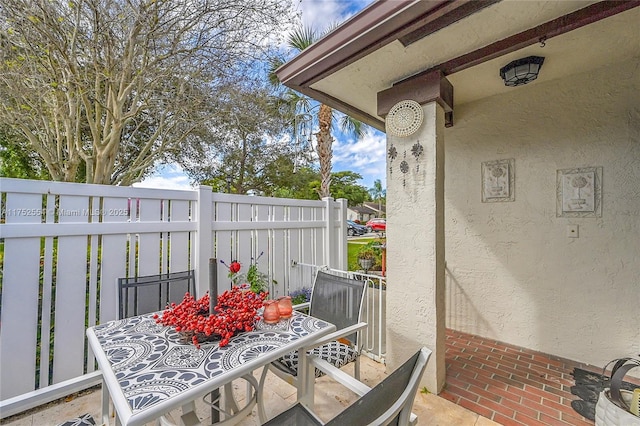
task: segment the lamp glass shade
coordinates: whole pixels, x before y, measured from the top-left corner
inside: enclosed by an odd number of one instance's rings
[[[532,56],[520,59],[511,62],[502,68],[500,70],[500,75],[504,81],[505,85],[511,87],[523,85],[528,83],[536,79],[544,61],[544,57]]]

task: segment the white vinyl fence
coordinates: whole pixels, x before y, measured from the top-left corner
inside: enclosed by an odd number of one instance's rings
[[[209,259],[214,258],[228,263],[237,259],[245,267],[257,260],[259,270],[270,277],[272,297],[277,297],[301,286],[299,262],[346,270],[346,200],[325,199],[321,201],[294,200],[212,193],[210,188],[202,187],[193,191],[163,190],[0,178],[0,419],[101,382],[100,376],[85,337],[85,327],[115,319],[118,311],[117,278],[195,269],[198,296],[208,290]],[[219,291],[230,287],[227,268],[218,262]]]

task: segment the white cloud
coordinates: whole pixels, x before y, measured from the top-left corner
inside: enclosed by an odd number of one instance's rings
[[[323,33],[328,26],[342,23],[372,2],[374,0],[302,0],[299,5],[303,24],[310,25],[315,29]]]
[[[153,174],[149,176],[140,182],[135,183],[131,186],[143,188],[169,189],[186,190],[193,190],[194,188],[190,183],[189,178],[181,167],[175,164],[170,164],[157,167]]]
[[[333,171],[339,171],[348,170],[356,172],[363,176],[361,184],[367,188],[372,187],[375,180],[380,179],[384,188],[386,180],[386,136],[382,133],[376,130],[369,130],[363,138],[356,140],[345,138],[342,140],[336,139],[333,145]]]

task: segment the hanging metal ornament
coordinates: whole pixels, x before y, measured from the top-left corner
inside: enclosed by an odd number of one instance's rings
[[[415,158],[417,163],[416,166],[416,172],[419,172],[419,166],[420,168],[419,159],[422,154],[423,154],[424,150],[423,146],[420,144],[419,139],[412,147],[412,154]]]
[[[403,174],[403,187],[407,186],[406,185],[406,174],[407,174],[409,170],[409,166],[407,161],[406,160],[407,154],[406,149],[403,153],[403,159],[401,163],[400,164],[400,170]]]
[[[403,174],[403,187],[407,186],[406,185],[406,174],[407,174],[409,170],[409,166],[406,160],[403,160],[400,164],[400,169]]]
[[[397,156],[398,153],[397,150],[393,144],[392,144],[388,150],[388,157],[390,160],[389,165],[390,163],[389,170],[389,174],[392,175],[392,165],[393,161]]]

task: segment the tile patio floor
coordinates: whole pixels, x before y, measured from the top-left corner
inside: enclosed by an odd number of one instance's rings
[[[412,412],[418,415],[418,424],[438,426],[487,426],[499,424],[507,426],[515,425],[578,426],[595,424],[575,412],[570,405],[571,400],[578,398],[569,392],[574,380],[571,374],[575,366],[600,373],[600,368],[590,366],[468,334],[447,329],[446,351],[447,383],[445,390],[439,395],[417,393]],[[99,389],[65,402],[61,402],[4,420],[2,424],[8,426],[53,426],[67,419],[87,412],[92,414],[97,421],[100,416],[100,393]],[[329,378],[323,377],[316,382],[315,410],[326,422],[358,397]],[[271,418],[293,404],[295,400],[295,389],[271,374],[266,385],[269,392],[266,396],[267,416]],[[371,387],[378,383],[385,377],[385,366],[363,356],[362,361],[362,379]],[[255,409],[253,413],[240,424],[246,426],[259,424]],[[207,407],[198,406],[199,417],[204,419],[209,415]],[[239,395],[244,391],[244,384],[239,381],[236,390]],[[349,366],[344,369],[351,374],[353,368]]]
[[[66,420],[85,413],[90,413],[97,422],[100,418],[100,390],[99,388],[67,401],[52,403],[44,408],[36,409],[4,420],[0,423],[5,426],[53,426]],[[418,424],[423,425],[446,426],[458,425],[465,426],[496,426],[496,423],[438,396],[418,393],[414,403],[413,411],[418,417]],[[331,419],[357,398],[355,394],[328,378],[324,377],[316,380],[315,411],[324,422]],[[266,386],[266,415],[271,418],[293,405],[296,399],[295,389],[270,373]],[[385,376],[385,366],[362,356],[361,377],[367,385],[373,386],[381,381]],[[252,414],[239,424],[243,426],[259,425],[255,407]],[[198,403],[196,411],[201,419],[206,419],[209,415],[209,408]],[[243,381],[234,382],[234,389],[241,396],[246,388]],[[345,371],[352,374],[353,366],[346,366]],[[150,422],[147,426],[156,425]],[[112,420],[111,425],[116,423]]]
[[[572,426],[593,425],[594,422],[583,417],[572,409],[570,404],[573,399],[580,399],[569,391],[574,382],[572,374],[574,367],[601,373],[601,368],[590,366],[468,334],[447,329],[446,357],[447,369],[447,386],[440,396],[506,426],[517,425],[535,425]]]

